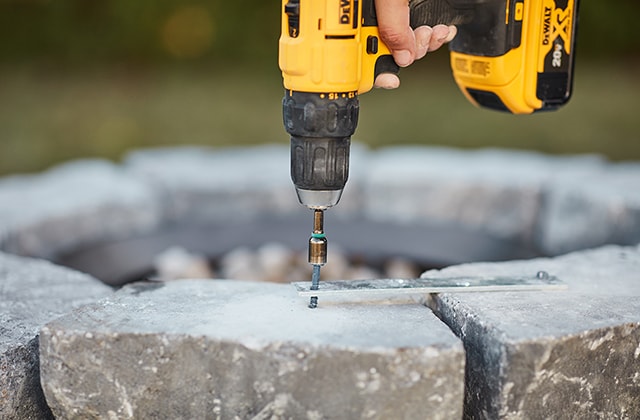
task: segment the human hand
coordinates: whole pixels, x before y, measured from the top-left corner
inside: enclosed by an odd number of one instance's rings
[[[434,51],[453,39],[457,32],[456,27],[439,24],[433,27],[425,26],[418,27],[414,31],[410,26],[410,14],[408,0],[375,0],[376,12],[381,40],[389,47],[396,63],[401,67],[407,67],[415,61],[422,58],[429,52]],[[399,87],[400,81],[397,75],[389,73],[384,73],[377,76],[374,85],[379,88],[392,89]]]

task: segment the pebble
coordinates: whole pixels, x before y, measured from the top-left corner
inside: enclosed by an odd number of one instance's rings
[[[177,247],[170,248],[158,255],[154,262],[157,278],[164,281],[185,278],[221,278],[233,280],[248,280],[284,283],[307,280],[311,277],[312,266],[308,264],[306,252],[298,252],[280,243],[271,242],[254,249],[247,247],[237,247],[211,263],[204,256],[192,253],[183,248]],[[335,246],[328,249],[327,263],[321,270],[321,280],[348,280],[378,278],[417,278],[421,270],[411,261],[401,258],[390,258],[382,264],[382,269],[375,268],[358,259],[350,259],[346,252]]]

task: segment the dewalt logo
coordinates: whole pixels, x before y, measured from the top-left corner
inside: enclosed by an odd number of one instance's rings
[[[550,43],[551,31],[552,8],[548,7],[544,7],[543,30],[543,39],[542,44],[547,45]]]
[[[571,45],[571,34],[574,0],[569,0],[566,9],[557,8],[554,0],[545,0],[542,19],[542,35],[541,42],[543,46],[548,46],[555,42],[561,38],[565,46]]]
[[[351,24],[353,7],[352,2],[354,0],[340,0],[340,7],[339,20],[340,24]]]

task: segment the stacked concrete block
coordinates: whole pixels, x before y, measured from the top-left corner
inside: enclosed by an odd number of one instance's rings
[[[112,290],[94,278],[53,265],[49,262],[7,255],[0,253],[0,419],[38,419],[51,418],[51,413],[45,401],[40,384],[38,338],[38,331],[46,323],[78,306],[89,303],[111,294]]]
[[[161,221],[161,206],[157,194],[146,184],[126,174],[116,165],[101,160],[87,160],[74,162],[56,167],[41,174],[16,176],[0,179],[0,249],[20,255],[50,258],[60,253],[94,242],[127,237],[156,228]]]
[[[427,272],[424,276],[532,276],[541,270],[555,276],[569,285],[568,291],[515,293],[457,294],[443,294],[431,297],[430,307],[464,341],[467,358],[467,371],[465,403],[465,415],[471,418],[485,419],[502,418],[639,418],[640,412],[640,247],[608,246],[597,250],[580,252],[553,259],[541,259],[494,264],[480,263],[447,268],[439,272]]]
[[[454,224],[485,232],[500,238],[515,239],[543,255],[554,255],[611,243],[632,245],[640,242],[640,166],[636,163],[613,164],[593,155],[575,156],[550,156],[531,152],[496,150],[465,151],[447,148],[427,147],[394,147],[370,154],[364,185],[363,204],[367,217],[376,220],[390,220],[413,224],[428,223]]]
[[[330,210],[332,217],[362,217],[376,221],[427,224],[453,224],[507,239],[515,239],[543,254],[553,255],[608,243],[632,244],[640,241],[640,209],[637,185],[640,174],[640,164],[607,164],[597,156],[551,157],[535,153],[494,150],[468,151],[430,147],[396,147],[373,152],[357,144],[352,147],[351,177],[339,206]],[[0,181],[0,249],[24,255],[47,257],[88,244],[144,233],[174,221],[211,222],[254,219],[266,215],[304,215],[305,209],[297,202],[288,171],[288,147],[276,145],[238,149],[184,148],[147,150],[131,153],[123,167],[101,161],[80,161],[58,167],[39,175],[8,177]]]
[[[136,285],[124,289],[115,296],[77,310],[47,325],[40,334],[43,390],[55,416],[62,418],[272,418],[327,419],[331,418],[412,419],[418,418],[449,419],[461,417],[464,374],[464,355],[460,341],[423,305],[412,303],[393,305],[322,305],[316,310],[307,309],[307,299],[298,298],[290,285],[220,280],[184,280],[164,284]]]
[[[367,180],[365,207],[370,218],[378,220],[398,220],[408,223],[442,223],[455,224],[482,231],[502,238],[517,239],[529,244],[533,241],[545,195],[556,179],[563,177],[567,174],[583,174],[598,170],[603,166],[603,160],[597,156],[553,157],[537,153],[488,149],[476,151],[466,151],[447,148],[427,147],[395,147],[382,150],[373,155],[369,164],[369,176]]]
[[[551,256],[610,243],[632,245],[640,242],[640,164],[636,163],[611,164],[588,173],[568,173],[556,181],[546,194],[536,238],[538,248]]]
[[[569,291],[432,296],[427,304],[448,327],[421,305],[324,305],[310,312],[289,286],[225,281],[190,281],[131,286],[114,295],[94,279],[40,262],[0,254],[0,418],[78,417],[265,418],[459,418],[462,414],[463,348],[451,331],[461,338],[466,356],[465,415],[472,418],[640,418],[640,247],[609,247],[555,258],[492,264],[472,264],[444,269],[437,276],[532,276],[543,270],[569,284]],[[352,149],[351,176],[342,200],[330,217],[423,225],[459,226],[525,245],[542,254],[555,255],[608,243],[633,244],[640,243],[640,164],[611,164],[596,156],[553,157],[527,152],[402,147],[371,151],[357,145]],[[0,180],[0,250],[49,258],[106,241],[128,239],[185,223],[220,223],[229,228],[276,214],[288,222],[307,211],[297,202],[289,176],[288,145],[234,149],[191,148],[146,150],[132,153],[121,166],[97,160],[74,162],[37,175],[9,177]],[[49,411],[38,383],[38,328],[61,314],[67,314],[42,329],[42,369]],[[81,302],[89,304],[68,313]]]
[[[204,147],[156,149],[143,150],[130,154],[124,162],[128,171],[150,182],[166,196],[166,214],[169,219],[184,221],[203,222],[240,219],[244,220],[258,217],[261,212],[285,214],[297,209],[297,200],[288,174],[289,160],[288,148],[276,145],[247,148],[217,149]]]
[[[267,214],[285,215],[304,212],[305,208],[299,204],[290,176],[289,145],[268,145],[245,148],[218,149],[205,147],[143,149],[129,154],[125,160],[125,166],[128,171],[154,184],[167,198],[167,214],[169,219],[196,222],[217,222],[221,220],[248,220]],[[359,211],[360,181],[367,153],[366,148],[356,144],[351,147],[351,170],[350,179],[340,204],[332,213],[345,216]]]

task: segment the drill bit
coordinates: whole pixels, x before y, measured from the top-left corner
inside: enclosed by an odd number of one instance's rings
[[[319,290],[320,271],[321,267],[326,264],[327,258],[327,240],[323,228],[323,223],[324,211],[320,209],[314,209],[314,225],[312,234],[309,240],[308,257],[308,262],[313,265],[313,270],[311,282],[311,290]],[[309,308],[316,308],[318,303],[318,297],[313,295],[310,299]]]

